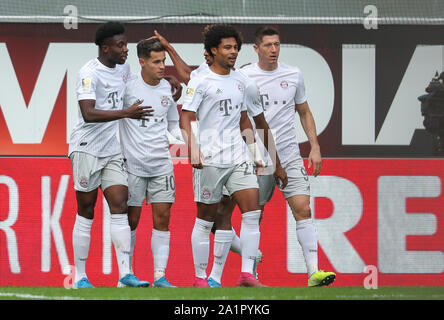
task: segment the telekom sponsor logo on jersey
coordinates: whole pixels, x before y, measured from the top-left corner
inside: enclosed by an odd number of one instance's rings
[[[321,137],[326,127],[339,125],[329,137],[338,136],[340,140],[327,140],[337,147],[348,146],[374,147],[379,146],[410,146],[416,129],[424,129],[417,97],[424,93],[424,88],[433,76],[434,71],[443,69],[442,60],[443,45],[416,46],[406,66],[405,73],[391,102],[384,111],[386,115],[377,131],[375,124],[377,112],[376,99],[376,47],[372,45],[362,46],[352,46],[344,44],[339,50],[342,57],[342,69],[340,74],[334,75],[328,61],[316,51],[307,47],[283,47],[281,60],[291,65],[298,65],[304,73],[310,107],[315,119],[318,133]],[[29,61],[21,61],[8,48],[8,43],[0,42],[0,67],[2,71],[2,86],[0,86],[0,155],[65,155],[68,149],[67,144],[71,131],[77,122],[78,106],[75,90],[78,70],[97,53],[96,45],[89,43],[67,43],[59,42],[49,43],[47,50],[41,53],[43,59],[30,61],[36,65],[29,68]],[[200,43],[176,44],[184,60],[191,65],[199,65],[203,59],[194,53],[202,48]],[[240,65],[258,60],[251,45],[245,43],[237,62]],[[140,69],[136,56],[135,44],[130,44],[128,62],[135,73]],[[302,143],[308,141],[299,124],[297,128],[298,140]],[[342,95],[342,100],[335,100],[338,94]],[[343,79],[340,83],[333,79]],[[335,111],[340,115],[334,117]],[[286,87],[283,81],[280,86]]]

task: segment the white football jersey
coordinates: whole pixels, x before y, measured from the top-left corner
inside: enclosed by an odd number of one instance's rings
[[[263,107],[266,120],[273,133],[278,153],[282,164],[286,164],[296,157],[300,156],[300,152],[296,134],[295,119],[295,104],[303,104],[306,100],[304,79],[299,68],[287,65],[283,63],[278,63],[278,67],[272,71],[261,70],[257,63],[256,63],[245,67],[241,70],[258,84],[259,88],[261,103]]]
[[[237,69],[234,71],[238,73],[244,78],[245,84],[245,101],[247,112],[251,122],[256,135],[256,141],[260,141],[259,145],[262,151],[264,148],[262,143],[262,145],[259,137],[256,132],[255,128],[255,124],[253,118],[263,112],[262,106],[260,102],[259,89],[255,82],[251,79],[239,69]],[[208,73],[209,67],[206,63],[202,63],[198,68],[192,71],[190,75],[190,80],[198,75],[202,75]],[[268,154],[264,150],[264,160]]]
[[[200,73],[193,77],[188,84],[182,110],[195,112],[199,127],[197,136],[196,138],[201,151],[205,158],[203,165],[219,167],[221,168],[228,167],[245,162],[248,158],[245,144],[242,138],[240,130],[240,123],[241,111],[247,111],[245,95],[246,82],[244,77],[237,72],[232,71],[227,75],[220,75],[215,73],[209,69]]]
[[[203,62],[199,67],[193,70],[190,74],[190,80],[199,74],[203,71],[207,71],[209,68],[208,64],[205,62]]]
[[[259,88],[255,81],[253,80],[240,69],[236,69],[235,72],[239,73],[243,77],[245,81],[245,95],[247,111],[254,128],[254,121],[252,118],[258,115],[263,112],[263,108],[260,99]]]
[[[154,177],[166,174],[173,170],[173,166],[169,149],[169,140],[167,134],[168,124],[174,123],[174,125],[178,127],[179,116],[177,106],[172,96],[171,87],[168,81],[162,79],[158,85],[154,86],[147,84],[139,73],[138,75],[133,75],[127,83],[127,88],[124,98],[124,108],[130,107],[138,100],[143,100],[142,106],[152,106],[154,111],[153,115],[146,120],[126,118],[120,120],[120,128],[119,132],[123,155],[126,159],[127,168],[128,172],[141,177]]]
[[[259,89],[256,83],[251,79],[244,73],[240,69],[236,69],[235,72],[238,72],[244,79],[246,83],[245,86],[246,103],[247,111],[250,117],[254,117],[258,115],[264,111],[260,102]],[[209,67],[207,63],[202,63],[198,68],[192,71],[190,75],[190,80],[198,75],[202,75],[208,71]],[[252,123],[254,127],[254,122],[252,122]]]
[[[76,86],[77,100],[95,100],[95,108],[101,110],[118,110],[122,109],[125,89],[125,84],[130,74],[130,69],[127,63],[121,65],[117,64],[114,68],[110,68],[104,65],[97,59],[91,60],[82,67],[78,73],[78,77]],[[78,115],[78,121],[71,134],[69,142],[69,155],[74,151],[80,151],[88,153],[98,157],[105,157],[117,154],[121,152],[120,145],[117,137],[118,121],[85,123],[79,107]]]
[[[245,77],[246,83],[246,88],[245,92],[246,96],[246,101],[248,113],[254,131],[256,143],[257,143],[260,151],[261,151],[265,166],[271,166],[273,163],[265,147],[261,138],[258,134],[255,123],[253,118],[260,114],[264,112],[261,102],[259,88],[255,81],[246,75],[243,71],[243,69],[238,69],[235,71]],[[264,136],[263,132],[261,136]],[[267,139],[267,137],[264,138]]]

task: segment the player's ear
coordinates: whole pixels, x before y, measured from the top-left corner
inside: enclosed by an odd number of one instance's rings
[[[253,47],[256,53],[257,53],[259,48],[257,44],[254,44]]]
[[[142,68],[143,68],[145,63],[145,59],[141,57],[137,60],[139,60],[139,63]]]
[[[106,54],[107,53],[110,51],[110,48],[112,44],[112,40],[111,38],[108,38],[104,39],[100,47],[100,49],[102,52]]]
[[[217,48],[215,47],[213,47],[209,50],[211,50],[212,55],[209,55],[214,58],[214,57],[217,52]]]
[[[105,54],[109,52],[109,47],[110,46],[103,44],[100,46],[100,50],[104,53],[105,53]]]

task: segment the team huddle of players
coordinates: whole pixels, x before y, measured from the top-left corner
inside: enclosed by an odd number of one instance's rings
[[[296,221],[296,233],[305,258],[308,275],[308,286],[322,286],[332,284],[336,274],[318,269],[317,237],[310,210],[310,186],[296,137],[295,117],[296,111],[311,146],[308,161],[316,177],[321,171],[322,161],[314,120],[307,102],[303,76],[298,68],[279,62],[280,38],[276,28],[265,26],[256,31],[254,49],[258,56],[258,62],[239,69],[234,68],[242,43],[241,35],[233,26],[223,24],[209,25],[203,30],[205,62],[194,70],[187,65],[166,39],[157,33],[137,44],[140,71],[132,73],[126,61],[128,54],[127,41],[123,24],[110,22],[98,27],[95,41],[99,49],[99,56],[85,64],[78,73],[77,94],[79,105],[79,120],[70,137],[69,150],[78,209],[72,235],[75,269],[74,287],[92,288],[85,269],[90,243],[90,234],[99,186],[110,208],[110,232],[119,268],[118,287],[148,287],[151,283],[137,279],[132,270],[132,259],[136,238],[136,232],[144,200],[152,205],[153,225],[151,240],[154,269],[153,287],[174,287],[165,276],[169,255],[170,233],[169,229],[170,209],[175,200],[174,169],[169,150],[168,132],[176,139],[184,141],[188,149],[188,157],[193,168],[193,188],[197,211],[191,241],[195,273],[194,287],[220,287],[224,265],[230,250],[240,254],[242,263],[238,286],[263,287],[256,272],[257,264],[261,259],[259,226],[264,208],[277,186],[287,200]],[[182,91],[178,81],[164,76],[166,55],[170,56],[181,79],[187,86],[180,115],[176,103]],[[231,227],[231,215],[237,205],[242,215],[240,235]],[[207,275],[211,232],[214,232],[214,258],[211,274]],[[194,120],[198,123],[198,130],[191,129]]]

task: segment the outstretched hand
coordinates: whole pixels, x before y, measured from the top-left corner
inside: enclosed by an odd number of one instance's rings
[[[154,30],[154,35],[146,39],[148,40],[155,39],[159,40],[163,47],[164,46],[166,48],[169,46],[169,42],[161,35],[159,34],[157,30]]]

